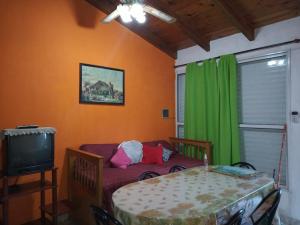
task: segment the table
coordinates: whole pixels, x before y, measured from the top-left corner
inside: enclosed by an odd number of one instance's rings
[[[125,225],[145,225],[156,224],[160,225],[164,224],[177,225],[186,224],[190,225],[209,224],[224,224],[239,208],[245,208],[246,212],[245,216],[249,215],[264,196],[272,190],[274,182],[273,179],[264,174],[250,179],[246,179],[225,175],[207,170],[203,167],[196,167],[190,169],[126,185],[114,192],[112,197],[115,216]]]

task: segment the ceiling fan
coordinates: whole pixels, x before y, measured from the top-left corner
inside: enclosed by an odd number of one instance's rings
[[[108,23],[120,16],[122,20],[124,23],[128,23],[133,21],[133,19],[137,21],[139,23],[144,23],[146,20],[146,13],[148,13],[168,23],[172,23],[176,21],[177,20],[173,17],[149,5],[145,4],[143,4],[143,2],[139,0],[120,0],[120,2],[116,9],[102,20],[103,23]]]

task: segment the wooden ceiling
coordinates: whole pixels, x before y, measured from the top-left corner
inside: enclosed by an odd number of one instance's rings
[[[255,29],[272,23],[298,16],[300,15],[300,0],[144,0],[144,3],[152,6],[176,18],[176,22],[171,24],[166,23],[148,14],[147,15],[147,20],[145,24],[140,24],[133,22],[128,24],[122,23],[121,19],[117,19],[119,22],[175,59],[178,50],[196,45],[198,45],[208,52],[210,49],[210,41],[219,38],[240,32],[250,41],[255,40]],[[120,2],[119,0],[86,0],[91,4],[108,15],[115,9]]]

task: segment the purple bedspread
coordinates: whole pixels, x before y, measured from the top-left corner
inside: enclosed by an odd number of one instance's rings
[[[109,144],[90,144],[86,145],[81,145],[80,149],[97,154],[104,156],[103,184],[103,199],[104,207],[111,211],[111,201],[113,192],[119,188],[127,184],[138,181],[139,175],[146,171],[153,171],[157,172],[162,175],[167,174],[170,168],[175,165],[181,165],[189,168],[203,165],[203,161],[200,160],[190,159],[176,153],[171,156],[168,162],[164,162],[164,165],[152,164],[145,164],[139,163],[134,165],[130,165],[127,169],[114,168],[110,166],[110,162],[109,161],[116,149],[117,145],[115,144],[107,145]],[[171,150],[171,147],[169,143],[165,141],[154,141],[150,142],[145,142],[144,144],[155,146],[159,143],[165,147]]]

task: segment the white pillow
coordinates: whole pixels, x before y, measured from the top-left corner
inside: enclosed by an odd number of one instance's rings
[[[121,143],[118,147],[122,147],[127,156],[131,159],[132,163],[133,164],[141,162],[143,157],[143,150],[142,152],[143,147],[142,143],[138,141],[134,140],[130,140],[132,141],[126,141]]]

